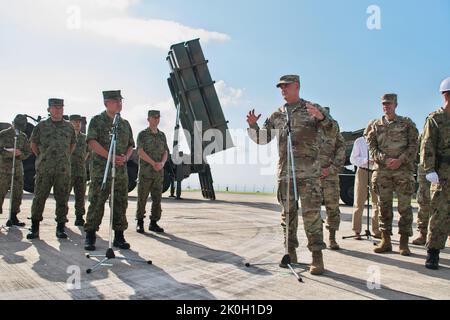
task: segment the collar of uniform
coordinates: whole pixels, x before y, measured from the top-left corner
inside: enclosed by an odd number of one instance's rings
[[[157,135],[160,134],[160,130],[158,128],[157,131],[158,129],[157,133],[154,133],[152,132],[150,127],[147,128],[147,129],[149,133],[153,135]]]
[[[382,122],[388,124],[390,123],[397,122],[399,118],[399,116],[397,115],[395,115],[394,119],[390,121],[390,119],[389,121],[385,115],[384,115],[382,119],[384,121]]]
[[[306,101],[302,99],[299,100],[299,101],[291,105],[290,105],[286,103],[280,110],[283,113],[285,113],[286,108],[289,107],[292,111],[293,112],[300,108],[306,107]]]
[[[102,115],[102,117],[106,119],[112,124],[114,120],[114,118],[109,117],[109,116],[106,111],[107,110],[103,111],[101,115]]]

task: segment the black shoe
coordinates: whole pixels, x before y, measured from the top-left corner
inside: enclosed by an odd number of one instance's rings
[[[67,239],[68,236],[67,235],[65,232],[65,223],[59,223],[57,224],[56,233],[56,237],[59,239]]]
[[[146,233],[145,232],[144,227],[144,220],[142,219],[138,219],[140,220],[137,220],[136,232],[142,234]]]
[[[149,227],[149,230],[152,231],[159,233],[163,233],[164,231],[164,229],[158,226],[157,222],[153,220],[152,219]]]
[[[126,250],[130,249],[130,244],[126,242],[125,238],[124,237],[124,232],[122,231],[115,231],[115,235],[113,245],[115,247]]]
[[[95,251],[96,249],[95,245],[96,241],[96,235],[95,231],[88,231],[87,233],[86,231],[86,236],[84,249],[87,251]]]
[[[439,269],[439,256],[440,250],[436,249],[428,249],[427,254],[427,258],[425,266],[429,269],[435,270]]]
[[[77,215],[76,218],[74,225],[79,227],[83,227],[85,223],[85,219],[84,221],[83,216],[79,215]]]
[[[16,215],[12,215],[11,217],[12,218],[8,220],[6,224],[9,227],[13,226],[24,227],[25,225],[25,223],[19,221]]]
[[[31,240],[34,239],[39,239],[39,226],[40,222],[38,221],[32,220],[32,224],[30,230],[30,231],[27,235],[27,239]]]

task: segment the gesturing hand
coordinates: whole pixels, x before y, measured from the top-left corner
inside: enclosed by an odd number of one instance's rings
[[[258,116],[255,115],[255,111],[253,108],[252,112],[251,110],[247,116],[247,121],[250,126],[256,125],[258,121],[261,117],[261,114]]]

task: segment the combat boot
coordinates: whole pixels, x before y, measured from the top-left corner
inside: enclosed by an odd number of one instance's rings
[[[84,249],[87,251],[95,251],[96,249],[95,245],[96,241],[96,232],[94,231],[87,231],[86,234],[85,244]]]
[[[142,219],[138,219],[137,221],[136,232],[142,234],[146,233],[145,232],[144,227],[144,220]]]
[[[329,248],[332,250],[339,250],[340,248],[340,247],[336,241],[336,230],[331,230],[330,228],[329,233]]]
[[[390,252],[392,251],[392,247],[390,233],[389,231],[382,231],[382,240],[380,244],[374,250],[375,253],[379,253]]]
[[[298,260],[295,248],[289,248],[288,250],[288,254],[290,262],[290,264],[298,263]],[[288,261],[285,259],[286,255],[285,255],[279,265],[279,267],[284,268],[288,268]]]
[[[32,220],[32,224],[30,230],[30,231],[27,235],[27,239],[31,240],[34,239],[39,239],[39,226],[40,222],[35,220]]]
[[[427,254],[426,265],[425,263],[426,268],[430,269],[435,270],[439,269],[439,258],[440,250],[436,249],[428,249]]]
[[[59,223],[57,224],[56,233],[56,237],[59,239],[67,239],[68,236],[67,235],[65,232],[65,223]]]
[[[428,233],[420,231],[420,236],[413,240],[412,244],[417,245],[424,246],[426,244],[427,240],[427,234]]]
[[[126,250],[130,249],[130,244],[126,242],[125,238],[124,237],[124,232],[122,231],[115,231],[115,235],[113,245],[115,247]]]
[[[401,255],[406,256],[410,256],[411,254],[410,250],[409,249],[408,242],[409,244],[409,236],[405,234],[401,234],[400,241],[399,251]]]
[[[13,213],[12,215],[11,213],[11,219],[8,220],[6,224],[9,227],[13,226],[24,227],[25,225],[25,223],[19,221],[17,217],[17,213]]]
[[[164,231],[164,229],[158,226],[157,221],[153,220],[151,220],[149,228],[150,231],[153,231],[159,233],[163,233]]]
[[[324,272],[324,267],[322,251],[321,250],[319,251],[313,251],[312,254],[313,261],[310,267],[310,273],[313,275],[322,275]]]
[[[77,215],[76,218],[74,225],[79,227],[83,227],[85,223],[85,220],[84,220],[82,215]]]

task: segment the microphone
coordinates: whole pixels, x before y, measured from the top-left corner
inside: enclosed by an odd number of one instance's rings
[[[120,113],[116,113],[113,121],[113,127],[115,127],[119,125],[121,117]]]

